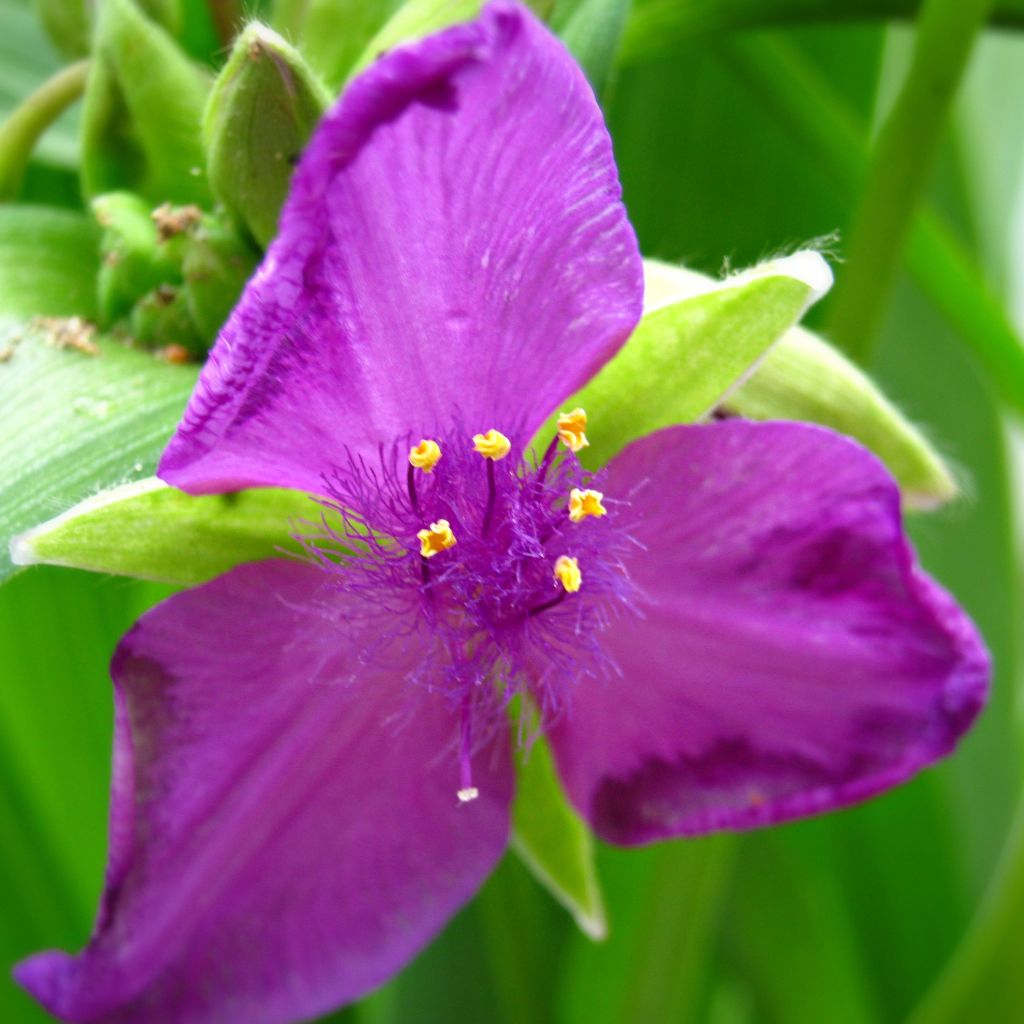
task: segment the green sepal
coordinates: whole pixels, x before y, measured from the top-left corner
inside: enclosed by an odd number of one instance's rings
[[[207,75],[191,62],[164,28],[145,17],[130,0],[104,0],[99,9],[92,65],[86,89],[82,125],[82,182],[88,197],[122,189],[138,192],[155,205],[165,201],[209,205],[212,199],[204,172],[204,158],[199,129],[210,83]]]
[[[297,50],[262,23],[253,22],[240,35],[211,92],[202,123],[210,182],[217,196],[264,248],[276,234],[278,217],[288,189],[294,164],[331,98]]]
[[[133,305],[146,293],[162,284],[175,282],[181,278],[180,258],[175,251],[162,242],[152,214],[152,204],[133,193],[124,191],[104,194],[93,199],[92,210],[102,231],[101,250],[103,262],[97,282],[101,323],[106,327],[128,313]]]
[[[298,551],[298,546],[291,536],[293,521],[317,516],[317,507],[306,494],[269,488],[195,498],[152,477],[92,495],[67,512],[16,537],[11,544],[12,559],[19,565],[44,563],[188,586],[199,584],[241,563],[282,556],[282,551]]]
[[[818,336],[797,326],[784,334],[740,385],[722,398],[721,411],[755,420],[786,419],[816,423],[853,437],[879,457],[899,483],[905,508],[914,509],[934,508],[956,497],[958,490],[955,476],[926,436],[907,419],[863,371]],[[656,307],[684,295],[694,295],[715,287],[713,280],[691,271],[650,260],[645,262],[645,306]]]
[[[539,736],[517,755],[517,794],[513,804],[513,848],[537,879],[571,914],[582,931],[592,939],[604,939],[608,933],[605,911],[596,869],[594,842],[588,827],[569,803],[557,775],[549,745],[543,736]]]
[[[90,336],[85,325],[74,321],[68,324],[45,322],[8,326],[0,341],[5,358],[0,364],[0,448],[0,580],[13,572],[7,549],[9,539],[104,488],[151,475],[196,383],[197,367],[169,365],[144,352],[129,349],[110,339]]]
[[[193,321],[187,296],[183,288],[164,284],[141,298],[132,309],[130,320],[131,333],[134,340],[146,347],[181,346],[194,356],[203,356],[206,351],[206,340],[200,332]]]
[[[905,506],[911,509],[931,509],[952,500],[959,493],[955,477],[923,433],[907,420],[862,370],[822,339],[802,328],[794,328],[778,341],[752,375],[721,404],[724,411],[758,421],[783,418],[818,423],[855,438],[881,458],[900,485]]]
[[[590,447],[580,454],[587,465],[600,466],[633,440],[670,425],[693,422],[707,415],[781,336],[798,321],[807,307],[828,289],[832,276],[821,256],[809,251],[760,265],[708,288],[704,293],[648,309],[622,350],[579,392],[565,402],[563,407],[583,406],[588,412]],[[545,445],[556,429],[554,415],[538,437],[538,444]]]
[[[91,219],[79,213],[46,206],[0,206],[0,321],[24,320],[34,316],[73,316],[94,317],[96,313],[95,281],[99,265],[99,233]]]
[[[258,260],[258,254],[233,228],[213,216],[204,217],[189,240],[183,264],[185,283],[184,290],[192,320],[201,335],[209,342],[215,338],[237,301]]]

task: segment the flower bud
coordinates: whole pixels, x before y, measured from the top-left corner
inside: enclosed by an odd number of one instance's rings
[[[803,328],[792,328],[771,348],[749,378],[721,402],[720,411],[757,420],[782,419],[802,420],[822,424],[854,438],[879,456],[899,483],[906,507],[916,509],[936,507],[954,498],[958,492],[956,481],[940,455],[918,429],[912,425],[861,370],[821,339]]]
[[[309,136],[329,102],[329,96],[297,51],[279,36],[261,23],[251,23],[239,36],[227,62],[216,81],[204,116],[203,131],[210,182],[216,195],[264,248],[276,232],[278,216],[288,189],[293,166]]]
[[[91,206],[101,230],[101,268],[98,279],[99,311],[102,325],[107,326],[129,312],[134,303],[146,293],[162,284],[181,280],[180,260],[163,242],[157,225],[153,219],[151,205],[139,196],[129,192],[114,192],[96,197]]]
[[[120,189],[132,189],[156,204],[166,201],[210,203],[210,194],[202,169],[203,153],[198,131],[209,86],[208,78],[190,61],[164,28],[145,17],[130,0],[106,0],[99,6],[93,60],[85,95],[82,126],[82,179],[87,196]]]
[[[185,296],[192,319],[199,331],[209,343],[214,339],[236,303],[247,280],[255,268],[259,255],[234,229],[216,218],[207,215],[190,238],[184,261]]]
[[[131,332],[134,339],[147,348],[161,348],[171,346],[181,346],[193,355],[200,356],[205,355],[207,346],[191,317],[184,290],[170,285],[162,285],[143,297],[134,307],[131,314]]]

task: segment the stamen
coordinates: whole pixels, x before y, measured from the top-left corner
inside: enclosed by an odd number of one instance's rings
[[[420,542],[420,554],[426,560],[456,545],[456,539],[447,520],[442,519],[430,524],[429,528],[421,529],[417,534],[417,538]]]
[[[407,472],[407,488],[412,509],[418,518],[420,511],[417,492],[415,482],[415,466],[409,465]]]
[[[590,445],[585,433],[587,422],[587,416],[584,409],[578,407],[568,413],[562,413],[559,417],[557,423],[557,436],[569,450],[575,453]]]
[[[535,616],[562,603],[566,596],[566,589],[560,589],[557,596],[529,610],[528,616]]]
[[[580,589],[582,581],[582,574],[577,559],[563,554],[556,561],[554,567],[554,577],[562,586],[567,593],[576,593]]]
[[[574,487],[570,493],[568,513],[571,521],[577,524],[587,516],[602,517],[608,513],[602,502],[604,496],[602,492],[590,489],[582,490]]]
[[[471,757],[472,745],[471,722],[471,695],[468,691],[463,698],[461,707],[459,764],[460,768],[460,787],[456,794],[461,803],[467,803],[479,797],[479,791],[472,783],[472,766]]]
[[[494,464],[493,460],[488,459],[487,468],[488,496],[483,519],[481,532],[484,537],[488,535],[496,499],[496,488]]]
[[[477,452],[489,460],[498,461],[506,457],[511,449],[511,441],[503,434],[493,428],[482,434],[477,434],[473,436],[474,447]]]
[[[432,472],[442,455],[440,447],[434,440],[422,439],[418,444],[410,449],[408,457],[410,466],[428,473]]]

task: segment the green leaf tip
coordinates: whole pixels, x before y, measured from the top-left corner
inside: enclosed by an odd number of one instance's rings
[[[645,314],[624,347],[579,393],[567,400],[564,407],[582,406],[587,410],[591,425],[584,462],[600,466],[634,439],[671,425],[696,421],[709,414],[763,356],[772,344],[800,319],[807,307],[828,290],[832,273],[819,254],[805,251],[760,265],[718,282],[684,272],[671,288],[672,269],[667,264],[651,263]],[[554,417],[539,436],[549,438],[554,430]]]
[[[210,182],[217,196],[264,248],[276,234],[278,215],[286,197],[294,163],[329,103],[330,96],[296,49],[263,23],[252,22],[242,31],[215,83],[203,116],[203,131]]]
[[[186,586],[206,581],[242,563],[281,556],[282,552],[298,550],[291,536],[292,521],[308,515],[315,506],[306,495],[287,490],[265,489],[198,497],[188,495],[152,477],[105,490],[90,496],[61,515],[12,538],[9,557],[15,565],[51,564]]]
[[[541,735],[518,755],[516,796],[513,805],[513,849],[535,877],[570,913],[583,933],[597,942],[606,938],[608,933],[606,914],[596,869],[594,842],[588,826],[570,805],[559,780],[549,745]]]

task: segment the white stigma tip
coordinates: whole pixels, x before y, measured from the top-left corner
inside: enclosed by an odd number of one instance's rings
[[[821,254],[813,250],[802,250],[770,263],[771,272],[795,278],[805,284],[811,291],[809,302],[813,304],[829,291],[833,282],[833,275],[830,267]]]
[[[476,799],[479,795],[479,790],[475,787],[469,787],[467,788],[461,789],[456,793],[460,803],[467,803]]]

